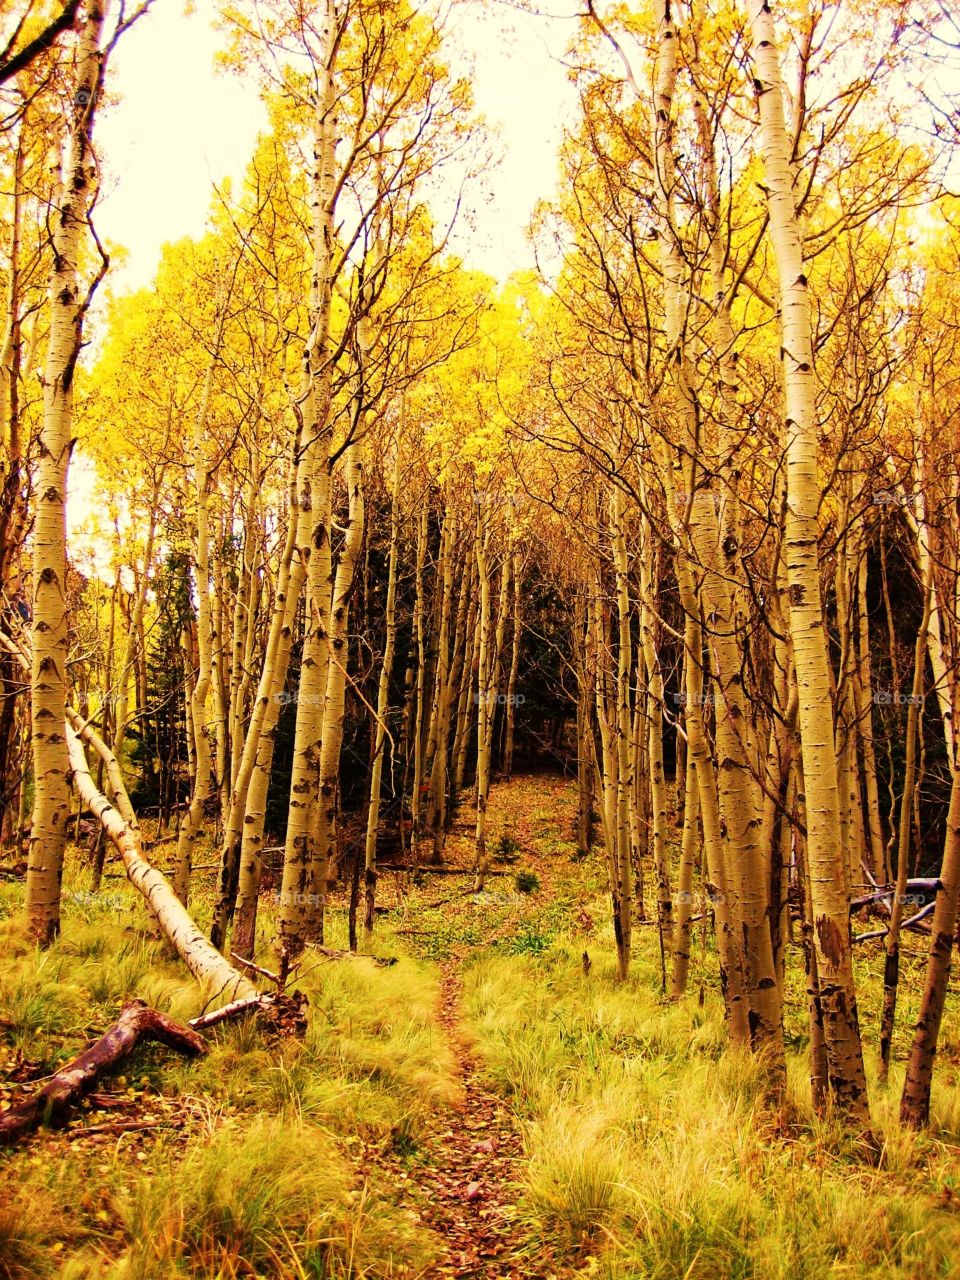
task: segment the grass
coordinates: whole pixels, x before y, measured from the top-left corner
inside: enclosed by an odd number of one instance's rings
[[[792,952],[788,969],[788,1097],[785,1124],[765,1111],[763,1074],[753,1058],[727,1049],[712,942],[695,931],[688,1000],[663,1001],[655,929],[637,927],[632,979],[616,985],[600,856],[577,861],[569,838],[573,791],[550,779],[517,779],[505,806],[491,805],[491,835],[507,873],[476,898],[429,877],[379,923],[374,952],[400,958],[383,969],[361,959],[332,962],[309,952],[296,980],[309,999],[309,1029],[303,1042],[271,1043],[248,1021],[211,1032],[209,1054],[189,1062],[154,1044],[140,1049],[106,1087],[163,1127],[99,1141],[48,1133],[0,1158],[0,1280],[238,1280],[242,1276],[278,1280],[406,1280],[435,1278],[443,1243],[411,1215],[397,1170],[414,1182],[431,1149],[425,1141],[458,1091],[454,1060],[438,1015],[439,961],[462,958],[464,1028],[491,1087],[506,1099],[520,1120],[528,1160],[513,1170],[516,1222],[528,1249],[526,1275],[626,1280],[820,1280],[827,1277],[923,1280],[960,1275],[960,1028],[949,1004],[935,1081],[932,1128],[920,1136],[900,1129],[896,1106],[923,967],[923,955],[904,956],[894,1068],[888,1089],[877,1087],[874,1065],[883,958],[875,947],[857,957],[874,1126],[884,1148],[879,1168],[865,1168],[833,1122],[810,1111],[801,966]],[[99,898],[83,893],[86,870],[71,859],[67,867],[64,936],[44,954],[30,946],[19,919],[22,885],[0,883],[0,1074],[21,1055],[43,1074],[73,1055],[135,994],[182,1020],[200,1011],[204,996],[151,930],[133,889],[114,878]],[[213,877],[200,874],[194,891],[198,916],[208,917]],[[326,943],[345,947],[346,916],[330,911]],[[515,877],[531,874],[537,891],[519,895]],[[273,907],[264,902],[262,936],[273,935]]]
[[[185,1060],[156,1045],[143,1045],[103,1087],[134,1106],[132,1114],[163,1122],[157,1130],[98,1142],[49,1133],[0,1156],[0,1280],[172,1280],[176,1277],[373,1278],[426,1275],[440,1245],[428,1230],[392,1202],[390,1182],[363,1153],[383,1149],[413,1155],[433,1110],[455,1095],[450,1048],[437,1025],[438,980],[434,968],[409,957],[382,969],[364,960],[332,962],[308,953],[297,982],[311,1004],[306,1040],[279,1044],[265,1041],[252,1021],[229,1024],[210,1034],[211,1050],[202,1060]],[[137,995],[183,1021],[200,1011],[204,996],[150,929],[133,888],[115,880],[101,903],[75,889],[85,870],[69,863],[62,937],[41,953],[27,941],[10,886],[3,885],[0,939],[6,962],[0,973],[0,1077],[23,1056],[39,1075],[54,1070],[109,1024],[125,1001]],[[331,919],[328,942],[343,946],[340,920]],[[199,881],[196,892],[202,914],[209,888]]]
[[[668,1004],[657,999],[657,973],[651,947],[641,952],[634,979],[616,987],[609,957],[585,978],[577,946],[560,941],[537,957],[488,954],[477,959],[466,976],[465,1001],[473,1036],[485,1049],[489,1077],[523,1119],[528,1157],[519,1211],[532,1245],[547,1239],[591,1273],[617,1280],[645,1277],[710,1280],[716,1277],[756,1277],[760,1280],[812,1280],[826,1276],[943,1277],[955,1275],[960,1248],[960,1219],[953,1193],[959,1151],[936,1136],[905,1133],[896,1123],[896,1091],[875,1094],[874,1120],[885,1146],[881,1168],[869,1171],[851,1157],[838,1130],[811,1114],[804,1057],[794,1053],[789,1064],[789,1110],[795,1121],[786,1138],[772,1132],[762,1109],[763,1077],[754,1059],[727,1050],[719,1002]],[[957,1102],[952,1096],[947,1110],[952,1124]]]
[[[131,1243],[123,1258],[106,1274],[132,1280],[162,1280],[177,1273],[214,1278],[222,1274],[225,1258],[238,1273],[336,1277],[393,1275],[397,1265],[424,1262],[425,1255],[411,1228],[381,1197],[352,1188],[352,1172],[328,1134],[307,1122],[258,1117],[246,1126],[234,1123],[218,1131],[206,1145],[194,1145],[185,1160],[172,1159],[119,1195],[116,1208]]]
[[[37,1229],[29,1205],[21,1194],[13,1192],[0,1207],[0,1277],[4,1280],[26,1280],[41,1273],[44,1260],[44,1243],[42,1235]]]
[[[538,876],[535,872],[525,870],[517,873],[514,880],[515,886],[518,892],[524,894],[533,894],[540,890],[540,880]]]

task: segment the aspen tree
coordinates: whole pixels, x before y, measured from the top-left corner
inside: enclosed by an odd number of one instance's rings
[[[476,665],[478,594],[473,588],[474,565],[471,561],[468,565],[467,610],[461,656],[457,663],[459,690],[453,746],[453,766],[452,791],[455,798],[460,796],[466,772],[468,750],[474,718],[475,696],[470,675]]]
[[[165,461],[156,472],[148,507],[148,524],[144,555],[144,563],[130,615],[124,654],[115,683],[117,692],[113,720],[113,732],[110,745],[114,756],[120,757],[128,727],[128,703],[130,678],[134,676],[140,629],[144,615],[154,558],[154,552],[159,515],[159,502],[167,472]],[[165,458],[170,435],[173,403],[172,399],[162,451]]]
[[[784,387],[787,484],[786,558],[789,584],[790,623],[799,691],[799,715],[807,821],[807,850],[815,952],[832,1093],[842,1113],[855,1125],[869,1126],[869,1112],[849,938],[848,907],[839,854],[839,798],[830,695],[830,680],[819,578],[817,525],[818,495],[812,328],[809,293],[795,201],[790,142],[785,123],[782,81],[772,11],[760,0],[750,0],[747,7],[755,82],[760,118],[760,140],[766,178],[770,237],[777,269],[782,322],[782,372]]]
[[[319,757],[328,661],[327,632],[331,570],[330,534],[332,475],[329,464],[332,439],[331,397],[333,372],[330,345],[337,187],[336,148],[338,105],[336,75],[342,35],[341,20],[331,0],[325,0],[314,68],[313,170],[310,175],[312,258],[309,323],[310,333],[303,350],[303,388],[299,397],[303,439],[298,478],[298,526],[296,554],[303,567],[307,598],[307,616],[296,705],[296,724],[280,903],[279,926],[282,943],[293,955],[303,948],[312,882],[319,800]]]
[[[411,729],[413,745],[413,770],[411,788],[411,849],[413,866],[418,860],[423,806],[422,802],[425,698],[426,688],[426,645],[424,615],[424,564],[426,552],[429,512],[426,497],[423,497],[417,523],[414,580],[415,597],[412,623],[416,649],[416,675],[413,693],[414,707]]]
[[[934,574],[931,585],[930,618],[927,633],[927,650],[932,670],[933,684],[941,714],[948,758],[953,761],[958,755],[954,709],[958,684],[955,665],[947,662],[944,641],[945,626],[954,610],[941,608],[937,580]],[[920,576],[925,581],[933,555],[927,496],[930,483],[921,433],[925,417],[936,403],[937,379],[933,356],[925,354],[927,365],[925,372],[926,394],[921,399],[918,428],[915,441],[917,483],[915,496],[916,509],[910,504],[904,503],[904,515],[914,535]]]
[[[230,717],[225,660],[230,641],[225,629],[227,611],[224,606],[226,590],[226,573],[223,551],[224,536],[218,533],[212,561],[211,658],[211,691],[213,702],[213,712],[211,734],[213,741],[213,777],[217,799],[217,835],[229,815],[230,787]]]
[[[640,644],[646,671],[645,686],[649,710],[647,754],[651,803],[653,864],[657,883],[657,921],[662,940],[669,935],[671,928],[672,899],[666,852],[666,840],[668,821],[667,791],[663,755],[663,721],[664,681],[654,636],[652,567],[654,560],[651,528],[648,520],[642,517],[643,538],[640,557]],[[624,553],[618,548],[614,554],[623,557],[623,575],[625,579],[626,562]],[[629,642],[629,631],[621,636],[621,644]],[[625,597],[620,604],[621,611],[626,604]],[[618,584],[618,593],[624,590]]]
[[[513,773],[514,744],[517,697],[517,682],[522,640],[522,605],[521,600],[522,586],[519,554],[515,546],[512,551],[511,577],[513,584],[513,603],[511,645],[511,657],[506,690],[506,698],[503,755],[503,776],[509,781]]]
[[[483,890],[488,866],[486,843],[486,817],[490,772],[492,701],[496,695],[496,687],[491,685],[494,664],[491,649],[491,579],[490,558],[491,524],[482,507],[478,507],[475,550],[479,592],[477,666],[477,782],[475,852],[473,893],[477,893]]]
[[[779,992],[776,984],[760,848],[757,839],[761,815],[760,794],[750,770],[753,755],[748,718],[744,713],[740,664],[728,601],[724,600],[714,560],[719,542],[715,507],[706,492],[690,503],[689,536],[699,562],[708,569],[703,582],[709,609],[707,639],[717,684],[716,715],[719,796],[725,846],[724,860],[730,889],[734,895],[734,916],[743,936],[743,965],[753,1047],[769,1051],[772,1081],[779,1090],[785,1072]],[[682,416],[689,457],[697,457],[696,407],[683,334],[684,272],[676,231],[673,103],[677,74],[677,29],[668,3],[658,10],[651,124],[654,180],[654,223],[663,277],[666,340],[676,406]]]
[[[679,869],[677,882],[678,896],[677,908],[673,921],[672,951],[673,963],[671,975],[670,994],[672,999],[678,999],[685,993],[689,968],[694,869],[697,858],[697,841],[699,817],[699,794],[696,762],[692,752],[687,751],[683,785],[685,793]],[[685,620],[684,649],[688,655],[702,650],[702,636],[698,620],[689,616]],[[698,694],[702,684],[692,673],[689,662],[684,663],[684,683],[685,701]]]
[[[51,208],[53,267],[50,280],[48,348],[43,375],[43,409],[33,542],[33,575],[31,703],[32,751],[35,786],[26,887],[26,912],[31,935],[44,946],[52,942],[60,932],[60,892],[69,808],[68,783],[70,768],[64,725],[67,696],[66,489],[71,450],[74,386],[85,314],[107,262],[84,297],[79,276],[81,255],[93,197],[96,168],[92,150],[92,130],[103,78],[105,2],[90,0],[84,7],[76,48],[76,69],[64,156]]]
[[[903,1123],[915,1128],[923,1127],[929,1121],[930,1097],[935,1057],[951,970],[960,895],[960,761],[954,761],[949,809],[947,814],[944,852],[938,880],[925,983],[900,1104],[900,1118]]]
[[[586,670],[593,672],[595,708],[600,737],[600,752],[596,759],[597,789],[601,802],[601,822],[606,853],[613,928],[617,954],[617,978],[623,982],[629,975],[632,945],[631,851],[622,803],[623,793],[620,783],[620,754],[617,741],[620,725],[616,680],[610,671],[611,656],[606,634],[607,622],[601,596],[602,582],[599,560],[594,558],[590,607],[589,638],[584,665]]]
[[[300,432],[296,430],[291,460],[287,532],[280,558],[276,591],[260,676],[249,725],[244,736],[240,760],[233,783],[229,815],[224,830],[219,881],[211,938],[215,945],[222,947],[235,906],[239,913],[233,949],[246,959],[253,955],[257,896],[259,889],[266,798],[272,764],[276,728],[281,712],[287,701],[285,690],[296,612],[301,596],[304,578],[303,562],[295,556],[298,522],[296,482]]]
[[[400,442],[398,438],[394,460],[391,493],[390,535],[385,606],[386,635],[378,685],[376,716],[365,841],[364,894],[364,930],[368,940],[374,929],[377,877],[376,854],[383,767],[388,731],[389,691],[395,653],[397,628],[396,605],[399,541]]]
[[[923,587],[923,614],[915,645],[913,678],[907,719],[903,787],[901,796],[897,845],[897,873],[890,919],[886,933],[882,1015],[881,1019],[879,1076],[881,1083],[886,1083],[889,1070],[891,1048],[896,1012],[899,979],[900,937],[909,872],[911,830],[913,818],[913,803],[917,774],[918,730],[923,697],[927,636],[931,613],[933,574],[932,561],[928,561]]]
[[[212,759],[207,709],[213,674],[215,636],[212,623],[209,512],[209,494],[212,465],[209,451],[208,420],[216,370],[226,317],[227,298],[221,294],[217,303],[216,337],[205,375],[199,407],[195,416],[191,455],[197,526],[195,573],[197,597],[197,673],[190,700],[193,749],[193,785],[190,803],[181,823],[176,852],[176,867],[172,883],[178,898],[186,907],[189,893],[194,847],[202,833],[205,807],[211,791]]]
[[[327,629],[328,664],[321,730],[318,824],[311,868],[311,906],[318,912],[317,923],[322,938],[322,910],[334,871],[335,845],[339,791],[340,753],[343,739],[348,653],[347,645],[350,598],[364,533],[364,511],[363,477],[359,442],[353,440],[343,454],[343,474],[348,497],[348,509],[344,540],[333,585]]]
[[[425,768],[429,771],[429,787],[426,810],[426,826],[432,837],[432,862],[441,862],[444,836],[448,765],[448,728],[450,689],[448,679],[450,661],[450,628],[454,575],[454,555],[457,541],[458,525],[456,513],[447,507],[444,516],[439,552],[438,573],[441,584],[438,594],[439,625],[436,629],[437,649],[429,726],[427,736]]]
[[[279,717],[290,698],[285,689],[297,613],[304,581],[302,562],[291,559],[286,579],[281,575],[276,594],[275,608],[257,696],[238,777],[238,791],[242,785],[246,771],[250,771],[243,807],[243,820],[237,879],[236,918],[232,949],[245,958],[251,958],[254,950],[267,798]],[[285,556],[293,554],[295,535],[288,540]]]
[[[244,527],[242,569],[235,594],[232,625],[228,715],[231,756],[227,779],[231,789],[235,786],[245,740],[245,715],[250,686],[259,592],[259,579],[256,569],[260,528],[256,426],[252,426],[249,453],[249,473],[243,501],[243,519]],[[225,809],[225,823],[229,816],[230,804]]]
[[[858,646],[857,715],[863,754],[864,790],[869,839],[871,870],[878,883],[884,881],[886,875],[885,858],[880,820],[880,805],[877,775],[871,689],[873,684],[867,593],[867,555],[861,557],[857,578],[858,626]]]
[[[581,858],[587,857],[591,851],[594,829],[594,795],[595,749],[591,716],[592,685],[595,677],[588,665],[590,651],[588,644],[591,628],[589,608],[582,593],[578,593],[575,618],[575,651],[578,655],[577,672],[578,691],[577,708],[577,773],[578,777],[577,848]]]

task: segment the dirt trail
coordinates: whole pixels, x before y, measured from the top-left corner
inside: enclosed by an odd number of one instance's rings
[[[459,963],[452,959],[441,964],[441,993],[439,1020],[453,1050],[461,1093],[460,1102],[437,1117],[439,1124],[423,1139],[421,1150],[425,1165],[415,1176],[426,1201],[422,1219],[447,1243],[447,1256],[430,1273],[438,1277],[520,1279],[531,1274],[530,1259],[521,1257],[522,1238],[509,1213],[515,1198],[516,1165],[523,1157],[522,1143],[515,1121],[505,1103],[481,1084],[477,1059],[464,1038],[459,1019]]]
[[[395,1189],[396,1202],[441,1241],[444,1251],[418,1280],[541,1280],[547,1274],[559,1277],[563,1271],[554,1265],[544,1271],[542,1257],[532,1257],[523,1249],[529,1242],[513,1217],[524,1152],[518,1126],[507,1104],[482,1084],[480,1061],[465,1038],[460,1019],[460,960],[452,958],[440,963],[441,987],[436,1021],[453,1054],[458,1096],[453,1103],[436,1106],[418,1137],[414,1157],[381,1147],[366,1154]]]
[[[521,788],[516,782],[497,788],[497,800],[511,803],[492,806],[492,820],[509,811],[526,868],[535,868],[542,890],[530,898],[500,886],[485,905],[460,893],[426,904],[427,920],[444,939],[446,954],[435,957],[424,947],[424,956],[439,965],[440,991],[436,1014],[437,1030],[450,1048],[458,1097],[454,1103],[434,1109],[418,1135],[413,1155],[382,1148],[372,1157],[395,1188],[396,1201],[441,1240],[444,1251],[420,1280],[562,1280],[571,1271],[546,1248],[532,1249],[529,1236],[516,1221],[514,1207],[522,1194],[525,1154],[517,1120],[507,1102],[482,1083],[482,1056],[464,1028],[461,1007],[462,962],[519,929],[553,894],[558,864],[566,870],[570,854],[557,854],[555,844],[561,830],[570,825],[567,805],[558,804],[567,789],[558,784],[529,788],[526,808],[550,805],[556,817],[548,824],[539,816],[528,817],[516,794]],[[454,837],[447,843],[447,866],[471,867],[473,840]],[[451,923],[457,926],[452,936],[442,932]],[[500,870],[501,877],[513,877],[511,867]]]

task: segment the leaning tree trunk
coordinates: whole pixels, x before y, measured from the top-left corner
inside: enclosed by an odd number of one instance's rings
[[[197,927],[164,875],[148,863],[144,856],[141,836],[121,779],[116,760],[96,734],[76,717],[65,727],[74,785],[84,806],[93,813],[120,854],[129,878],[143,897],[150,912],[192,974],[206,989],[212,997],[233,999],[257,996],[256,991],[246,976],[230,965]],[[90,774],[81,738],[88,742],[104,760],[118,800],[117,809],[97,789]]]
[[[951,968],[960,895],[960,759],[954,762],[950,804],[947,817],[944,852],[934,913],[925,985],[900,1105],[901,1122],[916,1128],[924,1126],[929,1120],[931,1088],[935,1057]]]
[[[385,605],[386,635],[378,686],[374,755],[371,774],[365,845],[364,910],[363,922],[365,935],[368,939],[372,936],[375,916],[377,873],[376,863],[377,843],[383,765],[387,735],[386,719],[389,711],[389,691],[396,644],[396,597],[399,526],[398,504],[400,471],[400,446],[398,441],[393,473],[387,591]]]
[[[924,598],[923,615],[915,643],[913,681],[907,719],[904,774],[899,820],[896,885],[885,944],[883,1003],[881,1020],[879,1078],[881,1083],[886,1083],[889,1070],[891,1047],[895,1022],[899,976],[900,938],[909,873],[910,845],[914,795],[917,778],[917,739],[924,684],[927,632],[930,623],[933,580],[933,568],[931,559],[927,564],[923,586]]]
[[[761,146],[764,160],[770,232],[778,276],[782,316],[782,359],[784,380],[787,487],[786,551],[792,633],[800,704],[800,732],[807,819],[807,850],[816,962],[832,1093],[847,1120],[868,1130],[870,1119],[850,944],[848,903],[837,845],[841,828],[827,648],[818,560],[818,506],[816,390],[810,299],[795,201],[790,142],[785,123],[782,80],[772,12],[764,0],[748,0],[754,76],[759,104]]]
[[[80,299],[79,264],[95,178],[90,136],[103,75],[101,43],[105,6],[89,3],[78,40],[77,70],[67,154],[49,217],[52,234],[53,265],[50,283],[50,317],[46,364],[43,376],[43,413],[36,484],[36,509],[33,536],[33,611],[31,684],[32,748],[35,788],[26,889],[26,909],[30,933],[42,946],[51,943],[60,931],[60,894],[69,807],[68,785],[69,761],[64,729],[68,654],[66,516],[65,507],[68,470],[73,441],[73,388],[85,314],[93,291]]]

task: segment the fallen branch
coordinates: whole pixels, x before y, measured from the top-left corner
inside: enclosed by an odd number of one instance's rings
[[[53,1075],[47,1084],[31,1098],[15,1104],[0,1116],[0,1145],[12,1145],[45,1123],[55,1124],[63,1121],[67,1114],[93,1086],[101,1075],[127,1056],[141,1040],[156,1040],[187,1056],[196,1056],[206,1052],[207,1046],[202,1036],[153,1009],[140,1000],[134,1000],[122,1009],[116,1021],[96,1043]]]
[[[850,911],[853,912],[875,903],[891,898],[896,892],[896,886],[890,886],[882,887],[878,886],[871,893],[852,899],[850,903]],[[930,893],[937,893],[942,887],[941,882],[936,878],[912,878],[907,880],[906,885],[907,891],[920,891]]]
[[[423,865],[415,866],[395,864],[381,864],[377,867],[379,871],[385,871],[448,876],[468,876],[472,877],[476,874],[473,869],[456,867]],[[490,870],[486,873],[488,878],[505,876],[511,873],[504,871]]]
[[[295,973],[299,966],[295,965],[291,967],[289,955],[285,948],[281,952],[278,974],[251,961],[231,951],[231,959],[237,963],[242,968],[256,973],[274,983],[278,992],[282,993],[291,972]]]
[[[934,901],[924,906],[921,910],[902,922],[901,927],[903,929],[914,927],[918,927],[918,923],[933,912],[936,905]],[[890,929],[884,928],[853,936],[852,941],[854,943],[886,937]]]
[[[71,1140],[92,1136],[107,1134],[118,1134],[148,1130],[164,1127],[175,1127],[171,1121],[148,1122],[122,1121],[121,1122],[105,1123],[83,1127],[68,1131],[66,1137]]]
[[[255,1010],[262,1010],[273,998],[269,995],[257,995],[232,1001],[216,1010],[191,1019],[189,1025],[196,1030],[202,1030],[227,1020]]]
[[[398,962],[397,957],[378,957],[369,954],[329,948],[315,943],[307,943],[310,949],[330,960],[350,959],[359,960],[367,960],[380,967],[390,967]]]

